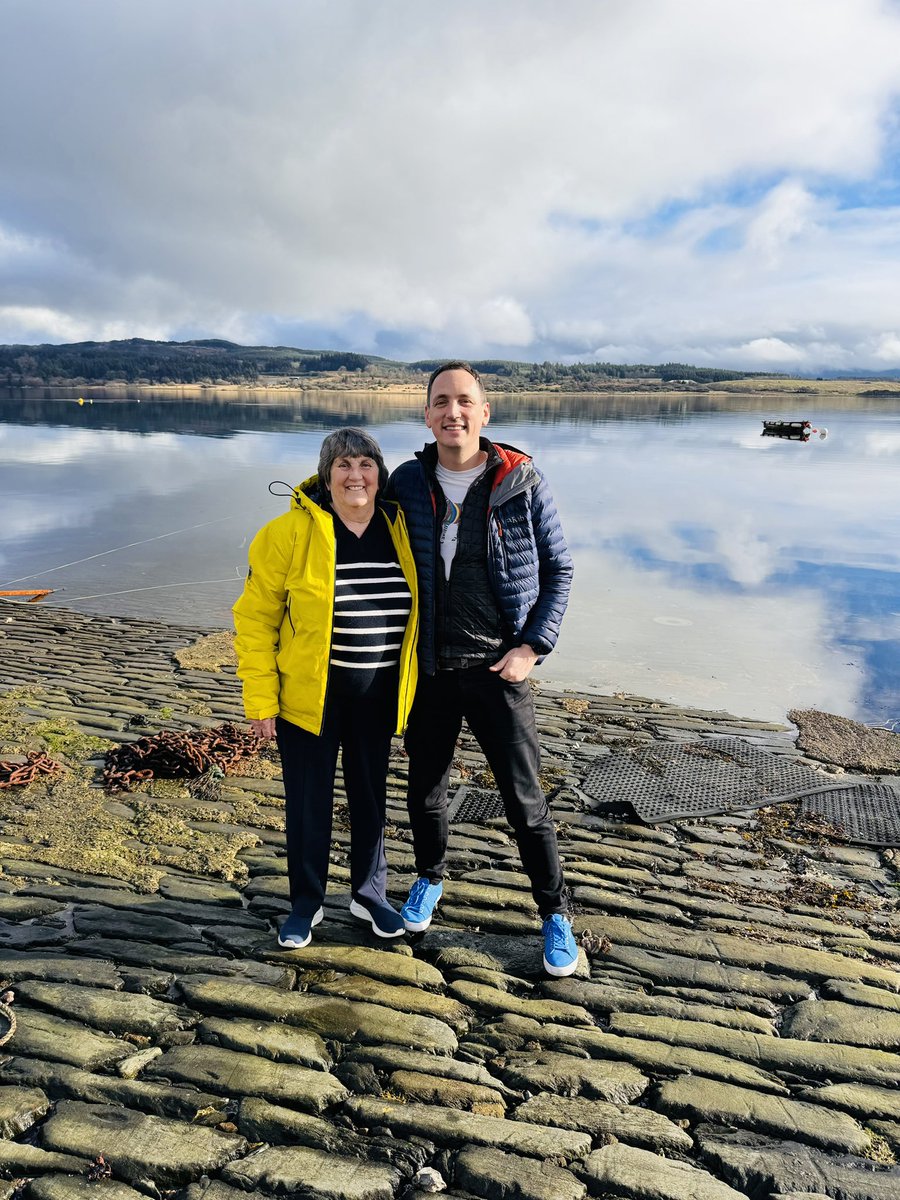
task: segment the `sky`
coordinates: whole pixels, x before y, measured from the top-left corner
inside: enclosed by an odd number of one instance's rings
[[[467,0],[438,5],[406,0],[0,0],[5,54],[0,81],[0,343],[223,337],[240,343],[347,349],[404,360],[456,356],[544,361],[676,362],[801,373],[900,369],[900,0]]]

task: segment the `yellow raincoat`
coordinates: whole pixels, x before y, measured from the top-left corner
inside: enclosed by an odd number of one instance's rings
[[[279,716],[318,736],[321,732],[328,680],[333,618],[336,553],[332,514],[311,499],[319,484],[315,475],[294,490],[289,511],[267,523],[255,536],[248,551],[250,568],[242,594],[233,607],[239,675],[243,683],[244,708],[248,720]],[[417,677],[416,647],[418,620],[416,573],[403,512],[395,502],[377,500],[374,519],[387,521],[400,566],[412,594],[412,607],[401,647],[396,733],[403,733],[412,703]]]

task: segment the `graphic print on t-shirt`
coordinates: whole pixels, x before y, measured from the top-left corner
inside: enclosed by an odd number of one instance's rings
[[[486,470],[486,462],[464,471],[452,471],[444,467],[439,463],[436,468],[436,476],[445,497],[446,505],[441,524],[440,539],[440,552],[444,567],[445,580],[450,578],[451,565],[456,552],[462,504],[470,487]]]

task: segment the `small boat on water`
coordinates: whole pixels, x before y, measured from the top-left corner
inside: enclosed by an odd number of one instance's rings
[[[807,442],[812,434],[818,434],[820,439],[825,439],[828,430],[813,428],[809,420],[795,420],[791,421],[779,420],[762,420],[763,428],[761,436],[768,437],[775,437],[788,440]]]

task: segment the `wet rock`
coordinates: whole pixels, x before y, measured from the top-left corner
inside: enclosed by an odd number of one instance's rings
[[[420,1104],[405,1104],[365,1097],[350,1097],[344,1108],[358,1126],[369,1127],[376,1126],[388,1128],[396,1135],[426,1138],[444,1146],[457,1147],[468,1143],[506,1149],[535,1158],[571,1159],[581,1157],[590,1149],[590,1137],[580,1133],[550,1128]]]
[[[102,937],[77,940],[70,943],[68,948],[74,953],[109,959],[117,963],[129,963],[141,966],[149,965],[157,970],[170,971],[179,975],[220,975],[243,979],[277,988],[289,989],[294,981],[294,972],[287,968],[249,960],[239,960],[164,947],[156,944]]]
[[[450,997],[436,994],[416,987],[393,983],[389,984],[373,978],[351,975],[329,982],[316,983],[310,989],[311,993],[379,1004],[398,1011],[436,1018],[448,1025],[458,1034],[464,1034],[471,1024],[472,1014],[466,1005]]]
[[[733,968],[778,972],[817,982],[838,979],[874,984],[895,992],[900,991],[900,973],[836,953],[792,945],[754,941],[733,934],[677,931],[663,925],[620,918],[586,916],[581,921],[594,932],[605,934],[614,944],[613,959],[616,946],[636,946],[648,950],[655,949],[679,956],[728,964]],[[739,987],[734,990],[751,990]]]
[[[850,1117],[817,1104],[773,1096],[705,1079],[683,1076],[659,1086],[654,1106],[676,1118],[734,1126],[798,1140],[842,1153],[864,1154],[869,1148],[871,1140],[859,1124]]]
[[[0,895],[0,919],[7,921],[22,921],[33,920],[62,910],[65,906],[65,901],[58,899],[41,898],[22,895],[10,894],[12,895]]]
[[[225,1104],[219,1097],[189,1088],[168,1086],[148,1081],[131,1081],[107,1075],[99,1075],[60,1063],[44,1063],[37,1059],[11,1058],[0,1064],[0,1082],[27,1087],[40,1087],[52,1099],[72,1099],[101,1104],[117,1104],[146,1111],[152,1114],[194,1121],[209,1113],[213,1122],[220,1120]]]
[[[0,947],[23,951],[39,951],[44,948],[59,947],[71,937],[71,933],[62,928],[52,928],[40,925],[19,925],[3,922],[0,926]]]
[[[666,996],[685,1001],[695,1003],[726,1007],[739,1012],[748,1012],[771,1020],[778,1016],[779,1008],[770,1001],[760,997],[732,992],[713,991],[699,988],[655,987],[653,993],[654,997]]]
[[[42,1142],[48,1149],[92,1159],[100,1151],[107,1158],[116,1177],[132,1181],[148,1178],[161,1186],[173,1186],[191,1181],[208,1172],[217,1170],[232,1159],[247,1152],[247,1144],[244,1138],[209,1128],[132,1112],[114,1106],[85,1104],[75,1101],[60,1101],[55,1112],[42,1127]]]
[[[140,942],[158,942],[166,945],[179,941],[199,940],[200,936],[196,929],[189,924],[164,916],[139,911],[133,912],[101,906],[76,907],[72,916],[73,926],[78,934],[85,937],[97,936],[118,939],[133,939]]]
[[[13,1139],[30,1128],[49,1111],[50,1104],[47,1096],[40,1088],[13,1086],[0,1086],[0,1138]]]
[[[642,1096],[649,1085],[649,1079],[629,1063],[575,1057],[571,1055],[542,1051],[515,1051],[507,1054],[495,1064],[504,1082],[513,1088],[535,1092],[544,1091],[569,1096],[580,1094],[619,1104],[628,1104]]]
[[[370,1063],[380,1070],[390,1073],[397,1071],[408,1071],[457,1080],[464,1083],[473,1084],[495,1089],[505,1093],[509,1091],[501,1081],[495,1078],[482,1066],[469,1062],[462,1062],[457,1059],[389,1046],[367,1046],[350,1049],[345,1055],[343,1061]]]
[[[109,989],[121,989],[123,982],[122,976],[109,961],[82,960],[76,961],[62,954],[55,955],[0,950],[0,979],[14,983],[24,980],[40,980],[80,984]]]
[[[278,1062],[294,1063],[315,1069],[327,1071],[331,1065],[332,1060],[323,1041],[317,1034],[278,1022],[255,1021],[246,1019],[205,1018],[196,1031],[201,1042],[255,1055]]]
[[[614,1140],[666,1152],[689,1153],[693,1145],[691,1137],[666,1117],[638,1106],[612,1104],[601,1101],[581,1098],[569,1098],[543,1093],[528,1100],[516,1109],[514,1118],[538,1124],[580,1130],[602,1140]]]
[[[421,1103],[474,1112],[484,1115],[499,1117],[505,1116],[505,1101],[501,1093],[493,1088],[413,1071],[396,1071],[389,1077],[389,1090]]]
[[[773,1038],[717,1026],[701,1026],[694,1022],[621,1013],[610,1018],[610,1032],[627,1037],[644,1037],[727,1056],[796,1074],[866,1083],[894,1085],[900,1076],[900,1056],[882,1051],[835,1044],[825,1044],[784,1037]]]
[[[570,1046],[583,1048],[594,1057],[629,1062],[657,1076],[665,1076],[692,1073],[766,1091],[784,1093],[787,1089],[777,1077],[745,1062],[718,1053],[641,1037],[625,1037],[597,1030],[538,1024],[525,1018],[504,1018],[504,1026],[514,1029],[526,1037],[551,1049],[564,1049]],[[759,1042],[777,1039],[758,1038]],[[718,1027],[711,1027],[712,1036]]]
[[[187,1028],[197,1022],[197,1015],[186,1008],[138,994],[95,989],[76,985],[50,982],[23,982],[16,987],[17,999],[58,1014],[65,1014],[97,1029],[119,1034],[130,1033],[153,1037],[170,1030]]]
[[[539,1020],[579,1025],[593,1025],[593,1021],[584,1007],[551,999],[540,999],[520,998],[486,985],[460,979],[451,985],[449,991],[473,1008],[490,1013],[511,1013]]]
[[[280,1193],[299,1191],[316,1196],[317,1200],[392,1200],[402,1178],[399,1171],[385,1165],[365,1163],[357,1159],[345,1158],[307,1147],[279,1146],[265,1148],[237,1163],[230,1164],[222,1172],[223,1178],[246,1189],[257,1186]]]
[[[159,881],[158,888],[160,894],[174,900],[220,906],[241,908],[241,894],[233,885],[212,880],[197,880],[169,874]]]
[[[456,1037],[449,1027],[433,1018],[398,1013],[379,1005],[279,991],[256,984],[212,979],[197,981],[186,979],[178,983],[179,991],[188,1004],[201,1010],[226,1016],[239,1015],[285,1021],[312,1030],[325,1038],[345,1042],[388,1043],[434,1050],[439,1053],[453,1054],[457,1045]]]
[[[712,962],[666,952],[662,950],[649,950],[627,945],[613,945],[601,961],[621,964],[631,968],[655,983],[677,985],[740,993],[761,997],[777,1003],[789,1003],[808,998],[811,993],[811,986],[806,980],[767,974],[730,965],[726,962]]]
[[[851,1156],[834,1156],[794,1141],[782,1141],[740,1131],[731,1132],[709,1127],[702,1127],[695,1132],[703,1160],[720,1173],[743,1194],[751,1196],[798,1191],[822,1192],[839,1200],[895,1200],[900,1192],[900,1167],[876,1169],[870,1160]]]
[[[809,1088],[803,1090],[799,1093],[803,1099],[825,1106],[847,1110],[866,1122],[871,1117],[885,1118],[900,1121],[900,1093],[894,1080],[894,1086],[882,1088],[863,1084],[827,1084],[821,1087]]]
[[[402,984],[435,990],[443,988],[445,982],[441,972],[429,963],[407,955],[373,949],[361,946],[320,946],[314,941],[311,946],[297,951],[282,951],[260,954],[267,961],[287,962],[301,973],[301,984],[304,971],[308,969],[317,972],[332,970],[346,974],[365,975],[389,984]]]
[[[63,1062],[88,1070],[110,1065],[132,1053],[134,1048],[131,1044],[113,1037],[93,1032],[78,1024],[38,1010],[16,1005],[17,1027],[14,1037],[14,1047],[19,1054]]]
[[[382,1091],[382,1086],[372,1064],[356,1062],[341,1062],[333,1070],[333,1075],[351,1092],[357,1094],[380,1095]]]
[[[25,1200],[85,1200],[86,1193],[91,1196],[102,1196],[104,1200],[144,1200],[145,1193],[139,1192],[125,1184],[109,1179],[104,1180],[101,1184],[89,1185],[83,1176],[59,1175],[55,1174],[36,1178],[30,1181],[25,1192]]]
[[[667,1016],[724,1025],[731,1028],[744,1029],[763,1034],[774,1034],[774,1023],[752,1014],[709,1004],[692,1003],[672,998],[604,986],[596,982],[567,979],[548,981],[541,985],[542,992],[556,999],[580,1004],[592,1012],[607,1016],[616,1011],[633,1012],[659,1016]]]
[[[269,1059],[208,1045],[195,1045],[171,1049],[150,1065],[147,1074],[206,1088],[215,1093],[231,1096],[260,1096],[316,1113],[342,1101],[347,1095],[346,1089],[326,1071],[309,1069],[292,1063],[274,1062]]]
[[[218,924],[226,918],[221,907],[161,898],[158,894],[129,891],[122,887],[110,887],[68,886],[65,891],[66,901],[79,905],[97,905],[167,917],[198,927]],[[227,922],[266,931],[270,928],[267,923],[244,909],[228,909]],[[22,894],[59,900],[59,889],[46,884],[32,883],[22,889]]]
[[[801,1002],[786,1010],[782,1018],[781,1033],[783,1037],[893,1050],[900,1049],[900,1011],[894,1012],[879,1008],[871,1008],[858,1004],[824,1000]]]
[[[5,1178],[20,1179],[25,1177],[58,1172],[84,1174],[87,1170],[93,1155],[82,1157],[45,1150],[27,1143],[0,1140],[0,1176]]]
[[[116,1072],[120,1077],[131,1080],[136,1079],[143,1069],[155,1058],[160,1056],[163,1051],[159,1046],[152,1046],[143,1049],[118,1062],[116,1066]]]
[[[533,941],[513,937],[460,930],[442,929],[432,926],[422,938],[420,945],[422,951],[439,970],[464,966],[481,967],[528,979],[543,977],[539,930],[535,927]]]
[[[547,1163],[542,1163],[498,1150],[474,1146],[463,1149],[457,1156],[454,1168],[454,1180],[466,1191],[485,1200],[579,1200],[586,1195],[586,1186],[566,1169]]]
[[[397,1166],[405,1175],[414,1172],[434,1153],[434,1146],[428,1142],[416,1145],[393,1136],[378,1138],[363,1137],[346,1127],[333,1125],[328,1121],[256,1098],[248,1097],[240,1102],[237,1121],[240,1132],[252,1142],[297,1144],[332,1153],[359,1158],[365,1161],[380,1161]]]
[[[193,1183],[183,1190],[177,1193],[176,1200],[268,1200],[268,1194],[256,1190],[249,1192],[242,1188],[235,1188],[219,1180],[208,1180],[204,1182]]]
[[[746,1200],[746,1194],[735,1190],[703,1170],[685,1163],[662,1157],[646,1150],[620,1144],[606,1146],[590,1154],[579,1169],[594,1194],[631,1197],[635,1200]]]

